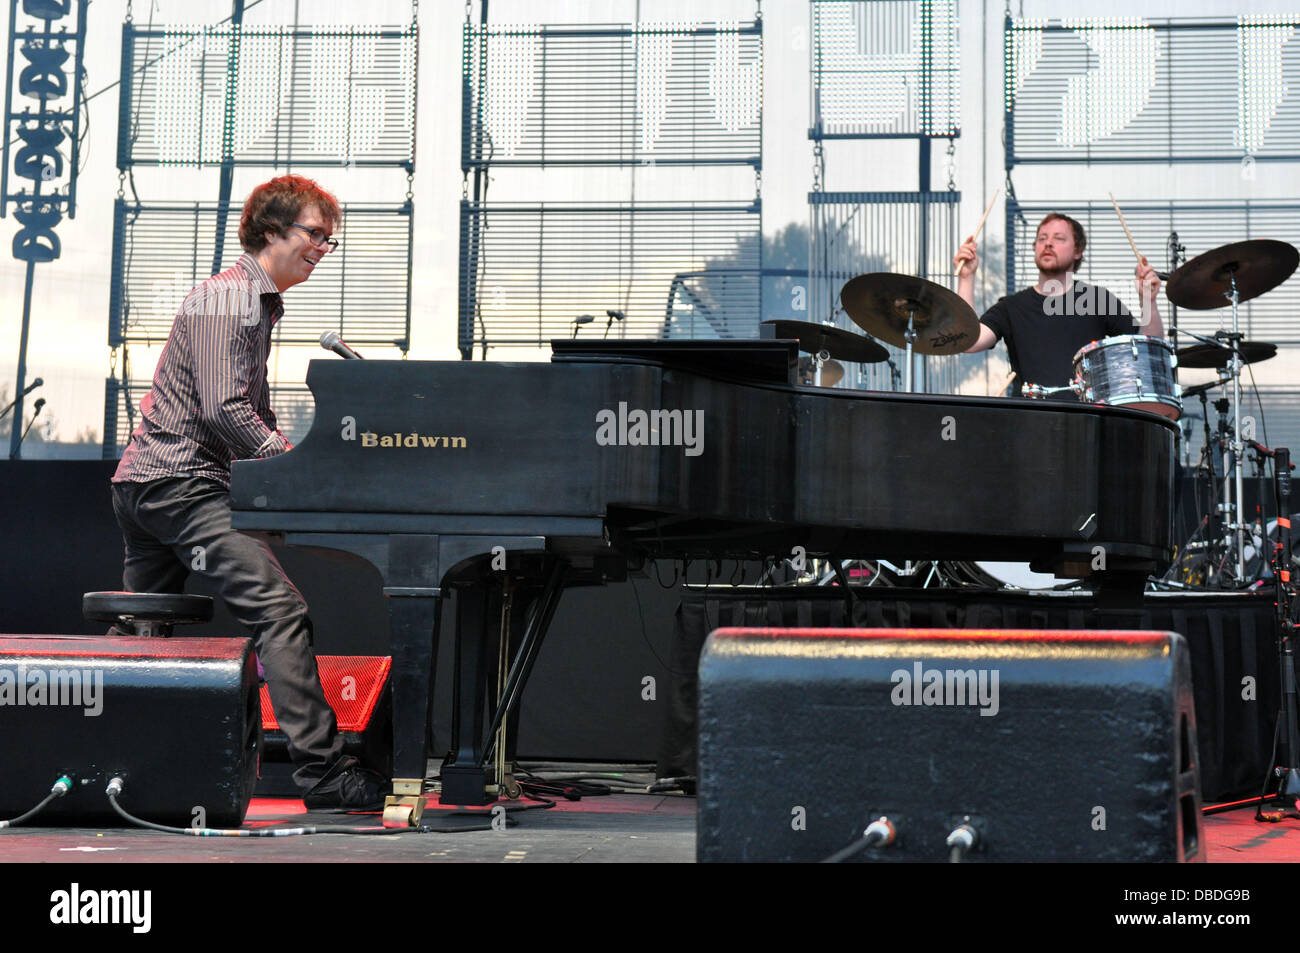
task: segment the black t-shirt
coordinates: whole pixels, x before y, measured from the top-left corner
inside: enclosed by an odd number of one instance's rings
[[[1068,293],[1046,297],[1031,287],[1001,299],[980,318],[1006,344],[1012,369],[1017,374],[1017,389],[1027,382],[1047,386],[1064,386],[1073,378],[1073,356],[1085,345],[1105,337],[1140,333],[1131,314],[1119,300],[1106,289],[1076,280]],[[1067,391],[1051,396],[1065,400],[1078,400],[1077,396]]]

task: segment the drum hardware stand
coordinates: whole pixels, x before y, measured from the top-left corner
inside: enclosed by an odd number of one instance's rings
[[[831,355],[828,350],[822,348],[813,356],[814,364],[814,371],[813,382],[814,386],[821,387],[823,365],[829,360]]]
[[[1022,384],[1022,395],[1028,398],[1044,398],[1052,394],[1068,391],[1072,391],[1083,399],[1082,385],[1077,381],[1072,381],[1069,385],[1051,387],[1030,383]]]
[[[887,363],[891,374],[891,384],[896,387],[902,383],[902,375],[892,357],[887,359]]]
[[[1158,275],[1162,281],[1168,281],[1169,275],[1176,271],[1181,264],[1180,260],[1185,261],[1185,246],[1179,242],[1177,232],[1172,230],[1167,240],[1168,262],[1168,275]],[[1171,343],[1176,353],[1178,349],[1178,305],[1171,300],[1171,314],[1170,333]],[[1177,367],[1175,363],[1175,382],[1177,379]]]
[[[1227,420],[1228,398],[1216,398],[1214,405],[1219,414],[1219,429],[1217,442],[1222,452],[1223,495],[1221,507],[1222,529],[1225,534],[1226,556],[1230,558],[1235,555],[1235,579],[1238,586],[1246,583],[1244,489],[1244,444],[1241,439],[1241,387],[1240,382],[1242,334],[1238,330],[1238,314],[1239,298],[1234,272],[1230,270],[1227,275],[1230,285],[1227,296],[1232,303],[1233,317],[1233,332],[1219,331],[1212,339],[1192,332],[1184,332],[1196,339],[1222,347],[1226,344],[1232,352],[1232,358],[1222,383],[1233,382],[1231,405],[1233,409],[1233,421],[1230,425]],[[1203,408],[1207,399],[1203,391],[1201,395]],[[1229,541],[1235,532],[1235,546]],[[1207,452],[1210,445],[1207,433]],[[1219,538],[1212,533],[1209,539]],[[1205,423],[1208,432],[1208,416]]]
[[[904,335],[905,341],[906,362],[905,377],[905,391],[909,394],[913,392],[914,355],[913,346],[917,336],[914,325],[915,305],[909,301],[908,324]]]
[[[918,576],[922,570],[926,570],[925,579],[920,583],[920,588],[930,588],[932,582],[937,581],[940,587],[946,588],[948,584],[941,571],[939,562],[931,560],[906,560],[902,567],[886,560],[880,559],[878,564],[889,569],[898,576],[909,578]]]
[[[1232,332],[1226,336],[1219,332],[1230,344],[1232,353],[1231,376],[1233,383],[1233,398],[1234,422],[1232,436],[1232,469],[1235,492],[1236,508],[1233,512],[1237,539],[1237,580],[1239,585],[1245,581],[1244,536],[1244,520],[1242,460],[1244,446],[1241,440],[1241,416],[1240,412],[1241,392],[1240,380],[1241,360],[1240,348],[1242,336],[1239,330],[1239,293],[1235,278],[1236,266],[1231,266],[1226,270],[1230,289],[1227,295],[1232,305]],[[1225,499],[1227,489],[1225,467]]]

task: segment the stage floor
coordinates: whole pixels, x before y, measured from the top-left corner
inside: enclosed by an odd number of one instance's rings
[[[381,862],[557,863],[691,863],[695,859],[696,799],[679,794],[617,793],[571,801],[556,797],[554,807],[517,813],[518,823],[503,831],[486,830],[451,833],[404,833],[370,837],[327,834],[266,838],[196,838],[138,829],[22,826],[1,832],[3,861],[37,863],[334,863],[346,861]],[[1252,808],[1203,817],[1208,863],[1300,863],[1300,819],[1257,824]],[[296,799],[256,798],[251,807],[244,828],[315,825],[345,825],[358,828],[377,828],[380,815],[311,813]],[[476,817],[425,814],[429,826],[479,825],[492,821],[486,808]]]

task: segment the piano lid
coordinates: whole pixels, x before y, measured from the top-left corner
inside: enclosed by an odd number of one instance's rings
[[[640,339],[598,340],[552,339],[552,363],[651,363],[719,378],[766,383],[790,384],[798,356],[798,341],[697,339],[675,340]]]

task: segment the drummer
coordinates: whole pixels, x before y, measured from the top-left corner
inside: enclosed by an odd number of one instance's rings
[[[1092,286],[1074,278],[1086,247],[1086,234],[1078,221],[1055,211],[1047,215],[1038,226],[1035,243],[1035,263],[1039,271],[1036,285],[1000,299],[982,315],[979,337],[966,354],[993,348],[999,339],[1005,341],[1017,389],[1026,382],[1047,386],[1066,385],[1074,375],[1073,357],[1085,344],[1114,335],[1135,334],[1164,337],[1163,326],[1156,303],[1161,281],[1144,257],[1135,274],[1142,304],[1140,321],[1135,322],[1132,315],[1112,293],[1098,286]],[[974,276],[979,262],[976,243],[968,239],[954,258],[954,265],[961,264],[957,294],[974,308]],[[1051,396],[1065,400],[1079,399],[1066,390]]]

